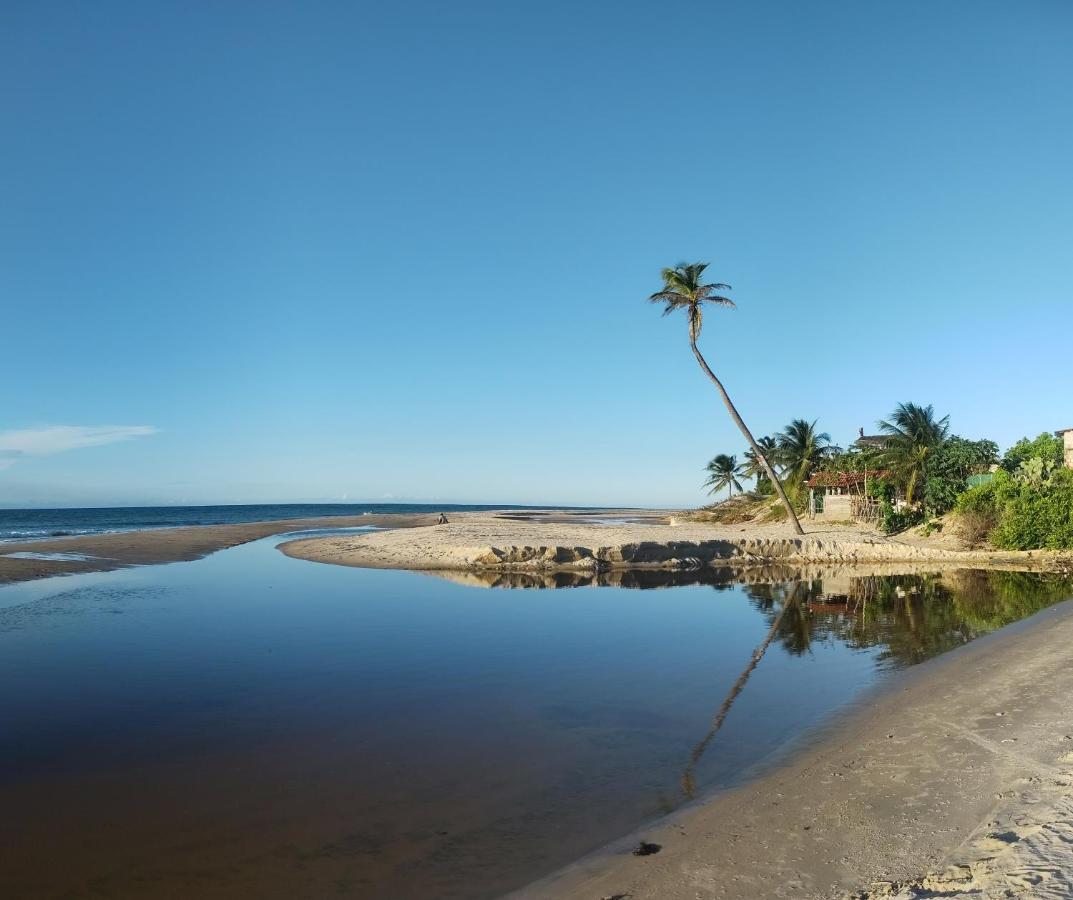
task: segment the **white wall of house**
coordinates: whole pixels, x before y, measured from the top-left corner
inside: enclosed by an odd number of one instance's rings
[[[1073,430],[1067,430],[1062,435],[1064,443],[1064,459],[1066,467],[1073,469]]]
[[[816,515],[816,519],[831,521],[842,521],[852,519],[851,497],[849,493],[838,494],[826,493],[823,498],[823,510]]]

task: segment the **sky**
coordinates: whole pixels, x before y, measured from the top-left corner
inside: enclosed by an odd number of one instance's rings
[[[711,309],[699,343],[757,436],[806,417],[844,446],[903,401],[933,404],[959,435],[1010,444],[1023,435],[1073,426],[1073,115],[1073,3],[904,0],[900,2],[434,2],[62,3],[4,0],[0,23],[0,507],[382,500],[678,506],[704,502],[703,467],[715,453],[742,453],[746,445],[689,352],[686,322],[646,303],[664,265],[708,260],[711,279],[731,283],[737,310]]]

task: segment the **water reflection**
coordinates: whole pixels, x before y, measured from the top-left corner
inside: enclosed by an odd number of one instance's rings
[[[793,655],[807,653],[816,641],[836,641],[852,649],[878,648],[880,664],[898,667],[914,664],[1030,615],[1073,595],[1073,579],[1059,574],[961,569],[909,574],[857,574],[845,571],[802,581],[804,603],[787,610],[779,624],[779,638],[785,650]],[[742,588],[757,608],[772,622],[782,612],[791,589],[787,583],[751,583]]]
[[[907,572],[905,565],[841,568],[773,566],[701,567],[691,570],[635,569],[594,572],[431,572],[423,573],[464,585],[501,589],[547,589],[610,587],[645,590],[689,586],[708,586],[716,590],[741,589],[771,624],[777,621],[777,638],[787,652],[798,655],[808,652],[815,641],[837,641],[852,649],[881,648],[880,662],[896,666],[910,665],[1023,618],[1073,595],[1073,578],[1052,573],[966,569],[924,569]],[[790,597],[800,601],[787,608]]]
[[[680,780],[684,799],[697,796],[697,768],[772,643],[777,641],[790,656],[807,654],[816,642],[834,642],[854,650],[880,649],[877,660],[881,666],[900,667],[917,663],[1060,602],[1073,594],[1073,579],[1057,574],[963,569],[890,574],[882,571],[861,572],[860,568],[822,572],[779,567],[718,568],[702,567],[692,570],[627,570],[590,573],[437,573],[442,577],[492,588],[554,588],[609,587],[651,589],[703,584],[721,591],[738,585],[769,623],[767,634],[745,662],[744,668],[713,715],[711,726],[693,749]]]
[[[279,555],[274,537],[188,563],[46,580],[0,588],[0,784],[4,788],[0,873],[8,897],[83,896],[86,884],[113,897],[167,896],[286,898],[304,896],[492,898],[538,877],[702,793],[745,778],[893,668],[910,665],[1073,594],[1069,579],[1023,573],[786,567],[546,575],[454,573],[439,579],[416,573],[318,565]]]

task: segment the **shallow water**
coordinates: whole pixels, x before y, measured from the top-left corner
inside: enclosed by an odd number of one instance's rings
[[[919,661],[1071,595],[1062,579],[1006,573],[852,578],[845,573],[793,589],[777,572],[745,585],[735,573],[621,573],[598,584],[580,577],[448,580],[424,574],[326,566],[283,557],[276,536],[192,562],[54,579],[0,588],[0,842],[0,895],[18,897],[492,897],[534,879],[715,787],[732,783],[814,728],[891,670]],[[712,717],[785,604],[775,641],[737,699],[721,731],[705,745]]]

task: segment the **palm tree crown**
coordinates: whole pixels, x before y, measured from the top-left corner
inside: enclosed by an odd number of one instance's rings
[[[725,487],[728,491],[728,499],[732,497],[735,487],[740,493],[743,489],[738,477],[743,473],[735,455],[719,454],[708,463],[706,470],[710,475],[705,482],[705,486],[709,487],[709,495]]]
[[[750,448],[744,452],[745,462],[743,466],[743,473],[746,477],[763,478],[766,474],[759,456]],[[763,436],[757,439],[757,444],[765,457],[772,463],[777,463],[777,447],[776,438],[769,436]]]
[[[916,486],[923,476],[926,462],[932,450],[945,442],[949,432],[949,415],[936,420],[932,404],[925,407],[912,403],[899,403],[889,420],[879,421],[878,426],[885,436],[885,443],[879,454],[879,459],[883,465],[890,469],[906,484],[906,500],[912,502]]]
[[[651,295],[649,301],[666,304],[662,314],[667,315],[678,309],[685,308],[688,315],[691,338],[695,341],[701,330],[702,324],[702,304],[709,303],[726,307],[735,307],[734,301],[715,292],[730,289],[729,285],[720,283],[702,284],[701,277],[709,263],[680,263],[673,268],[666,268],[661,271],[661,277],[664,283],[663,289]]]
[[[794,486],[798,487],[807,480],[816,464],[831,453],[833,449],[829,433],[816,431],[818,419],[812,422],[802,419],[794,419],[785,429],[776,436],[778,462],[785,467],[784,477],[788,477]]]

